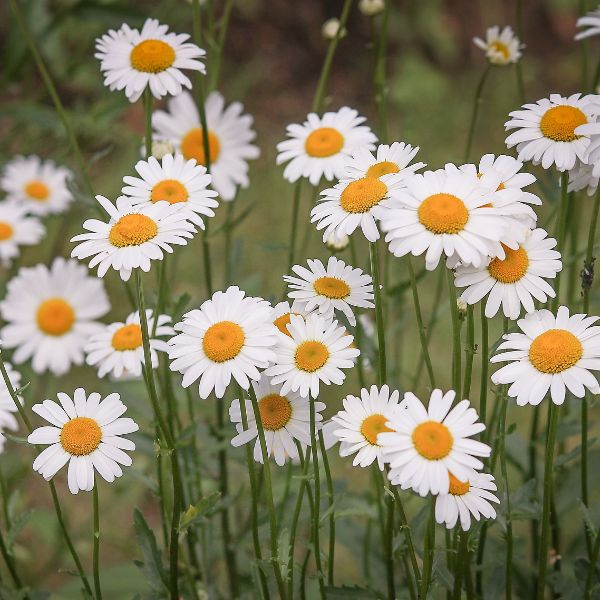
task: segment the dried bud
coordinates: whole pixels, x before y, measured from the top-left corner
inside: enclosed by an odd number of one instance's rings
[[[458,298],[457,301],[457,308],[458,316],[460,321],[464,321],[466,317],[467,313],[467,304],[462,298]]]

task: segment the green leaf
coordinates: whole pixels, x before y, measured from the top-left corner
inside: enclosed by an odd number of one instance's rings
[[[583,518],[585,526],[589,532],[594,538],[598,534],[596,526],[593,521],[590,512],[588,508],[584,503],[580,501],[579,503],[579,507],[582,513]]]
[[[154,533],[148,525],[140,510],[136,508],[134,511],[134,528],[137,541],[141,549],[143,558],[143,562],[136,561],[137,566],[141,569],[147,579],[149,584],[153,590],[167,593],[167,575],[163,565],[160,551],[159,551]]]
[[[220,492],[213,492],[203,498],[194,505],[190,505],[186,511],[181,516],[178,530],[181,534],[189,528],[202,522],[216,513],[221,507],[221,496]]]

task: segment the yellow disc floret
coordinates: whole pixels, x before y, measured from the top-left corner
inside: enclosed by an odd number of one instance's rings
[[[275,394],[269,394],[258,401],[260,417],[262,423],[265,430],[274,431],[281,429],[289,422],[292,414],[292,408],[288,398]]]
[[[427,421],[420,424],[413,430],[412,439],[415,448],[420,455],[429,460],[439,460],[445,458],[450,452],[453,446],[453,437],[450,431],[444,424],[434,421]]]
[[[383,161],[373,164],[366,172],[366,177],[377,178],[382,177],[383,175],[396,173],[400,171],[400,167],[396,163],[389,161]]]
[[[75,321],[75,313],[71,305],[66,301],[61,298],[50,298],[41,303],[37,311],[36,318],[38,326],[44,333],[54,336],[60,336],[70,331]]]
[[[297,368],[303,371],[311,373],[316,371],[325,365],[329,357],[329,351],[324,343],[316,341],[305,341],[298,346],[295,353],[295,363]]]
[[[418,209],[418,218],[422,225],[428,230],[436,234],[456,234],[463,230],[469,219],[469,213],[463,201],[459,198],[451,194],[443,193],[437,193],[425,198]]]
[[[133,323],[121,327],[115,331],[112,337],[111,344],[114,349],[118,351],[123,351],[134,350],[142,346],[142,333],[140,325]]]
[[[378,445],[377,437],[379,433],[394,431],[385,425],[388,420],[383,414],[373,414],[363,420],[360,428],[360,432],[367,441],[372,445]]]
[[[305,150],[308,155],[313,157],[320,158],[328,157],[338,153],[344,147],[344,137],[337,129],[329,127],[323,127],[313,130],[308,136],[305,141]]]
[[[173,204],[187,201],[189,196],[187,189],[179,180],[168,179],[170,180],[162,180],[154,185],[151,192],[151,199],[153,202],[166,201]]]
[[[352,213],[365,213],[375,206],[386,196],[388,189],[386,185],[378,179],[373,177],[367,177],[351,182],[342,192],[340,198],[341,207],[347,212]]]
[[[203,165],[207,164],[204,147],[203,132],[202,128],[194,128],[187,133],[183,138],[181,142],[181,152],[186,160],[195,159],[198,164]],[[208,136],[209,159],[211,164],[215,163],[219,156],[220,150],[220,142],[218,137],[213,132],[209,131]]]
[[[89,455],[97,449],[102,439],[102,431],[96,420],[88,417],[76,417],[63,425],[60,435],[60,442],[64,450],[71,455],[80,456]]]
[[[545,373],[554,374],[562,372],[573,366],[579,361],[583,354],[583,348],[581,343],[577,337],[569,331],[561,329],[551,329],[536,337],[531,344],[529,351],[529,358],[533,366],[539,371]]]
[[[174,62],[176,57],[175,52],[169,44],[161,40],[149,39],[151,40],[145,40],[139,43],[131,50],[130,57],[131,66],[138,71],[143,72],[156,74],[164,71],[171,67]]]
[[[245,335],[241,326],[236,323],[229,321],[221,321],[210,326],[206,331],[203,338],[202,344],[204,352],[208,359],[214,362],[222,363],[235,358],[241,351],[245,342]]]
[[[587,117],[579,108],[568,105],[560,105],[551,108],[546,111],[542,117],[540,123],[540,128],[543,135],[548,138],[558,142],[571,142],[581,137],[573,131],[579,126],[587,123]]]
[[[455,477],[452,473],[449,473],[449,478],[450,482],[449,489],[449,493],[456,496],[461,496],[469,492],[470,488],[470,484],[468,481],[462,482]]]
[[[158,227],[155,221],[143,214],[134,213],[123,216],[112,227],[109,234],[109,241],[114,246],[120,247],[135,246],[140,245],[154,238],[158,232]]]
[[[291,314],[298,315],[298,313],[292,313],[288,312],[281,315],[274,320],[273,323],[279,330],[281,332],[291,337],[288,327],[291,321]]]
[[[43,181],[35,180],[28,183],[25,187],[25,192],[27,196],[34,200],[42,202],[48,199],[50,191],[47,185]]]
[[[9,239],[13,237],[14,231],[12,225],[6,222],[0,222],[0,241],[4,241]]]
[[[317,294],[324,296],[330,299],[342,299],[348,297],[351,291],[350,288],[346,282],[336,277],[329,277],[325,276],[317,279],[313,282],[313,286]]]
[[[515,250],[509,248],[502,244],[505,252],[505,259],[493,258],[488,267],[488,271],[493,278],[500,282],[509,284],[514,283],[522,279],[527,272],[529,261],[528,255],[525,249],[521,247]]]

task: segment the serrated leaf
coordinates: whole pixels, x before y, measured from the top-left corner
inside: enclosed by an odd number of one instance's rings
[[[33,510],[27,510],[15,516],[12,516],[10,526],[8,530],[6,542],[8,548],[11,549],[17,536],[29,521],[31,517],[34,512]]]
[[[216,513],[221,507],[221,492],[213,492],[203,498],[194,505],[190,505],[186,511],[181,515],[178,529],[180,533],[184,533],[189,528],[202,522]]]
[[[585,526],[589,532],[594,538],[598,533],[597,529],[592,519],[591,514],[588,508],[584,503],[580,501],[579,503],[579,507],[582,514]]]
[[[140,510],[136,508],[134,511],[134,527],[136,538],[142,552],[143,562],[135,561],[146,577],[151,588],[155,591],[166,593],[168,589],[167,584],[167,575],[162,562],[162,558],[153,532],[144,518]]]

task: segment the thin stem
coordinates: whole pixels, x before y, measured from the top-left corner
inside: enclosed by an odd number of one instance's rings
[[[517,78],[517,84],[518,92],[521,104],[524,104],[526,100],[524,81],[522,69],[522,57],[517,62],[515,66]],[[523,16],[523,5],[522,0],[516,0],[516,13],[517,35],[519,43],[523,43],[524,39]]]
[[[566,171],[561,173],[560,182],[561,197],[557,223],[556,222],[555,236],[557,240],[557,245],[556,250],[562,254],[565,246],[566,229],[566,225],[569,202],[569,195],[567,190],[569,173]],[[552,310],[555,312],[559,304],[561,276],[561,270],[556,275],[554,286],[556,295],[552,303]]]
[[[370,242],[369,246],[370,254],[370,264],[374,290],[375,310],[376,323],[378,343],[378,378],[380,387],[387,381],[386,368],[386,360],[385,337],[383,318],[383,309],[380,286],[379,263],[378,249],[376,242]]]
[[[591,600],[592,596],[591,594],[592,590],[593,576],[596,570],[596,563],[597,563],[600,550],[600,533],[597,532],[589,563],[587,575],[585,585],[585,600]]]
[[[553,463],[556,440],[556,434],[559,410],[552,400],[549,398],[547,437],[544,470],[543,501],[541,525],[541,536],[540,541],[537,586],[537,600],[544,600],[545,592],[547,567],[551,525],[550,518],[551,502],[553,493]]]
[[[10,553],[0,530],[0,551],[6,564],[8,570],[13,581],[17,587],[17,589],[21,589],[23,587],[13,558]],[[2,510],[4,521],[4,525],[8,531],[8,528],[10,523],[7,504],[8,500],[7,491],[3,474],[0,469],[0,487],[2,495]]]
[[[278,558],[278,532],[276,516],[276,510],[273,498],[273,493],[271,477],[269,457],[263,424],[259,407],[254,389],[251,384],[249,387],[249,393],[256,421],[259,441],[263,463],[263,474],[265,482],[264,488],[269,517],[271,544],[271,561],[280,595],[283,600],[287,599],[287,591],[284,585]]]
[[[458,554],[455,569],[454,567],[455,576],[453,592],[452,596],[453,600],[461,600],[462,596],[463,581],[467,579],[466,574],[468,567],[469,558],[468,545],[468,531],[459,530]]]
[[[481,102],[482,102],[482,94],[485,82],[490,71],[491,66],[488,64],[483,72],[478,84],[476,90],[472,114],[468,134],[464,158],[466,163],[468,161],[471,150],[477,118]]]
[[[378,495],[380,495],[386,509],[385,521],[381,513],[380,516],[382,530],[386,567],[387,593],[388,598],[396,598],[394,574],[393,553],[394,514],[393,498],[387,493],[384,479],[376,460],[372,467],[376,477]]]
[[[288,256],[288,267],[286,272],[289,274],[294,264],[298,225],[298,220],[300,203],[301,193],[301,179],[294,185],[294,192],[292,208],[292,216],[290,234],[290,242]]]
[[[453,342],[452,377],[452,386],[456,393],[456,397],[458,400],[462,399],[461,388],[461,347],[460,324],[458,314],[456,292],[453,273],[449,268],[447,271],[447,277],[449,297],[449,306],[452,320]]]
[[[465,350],[465,366],[463,388],[463,397],[468,398],[470,394],[472,370],[475,352],[475,344],[474,317],[473,312],[474,310],[472,305],[468,305],[467,310],[467,336]]]
[[[421,575],[417,560],[411,532],[401,498],[397,486],[390,486],[393,495],[399,518],[398,520],[400,529],[403,531],[412,568],[416,583],[420,582]]]
[[[481,370],[480,393],[480,420],[486,425],[487,413],[488,376],[489,368],[489,350],[488,327],[488,320],[485,314],[485,305],[481,301],[481,348],[480,352],[481,356]]]
[[[386,54],[388,35],[389,14],[392,2],[389,0],[385,0],[384,10],[382,17],[381,28],[377,35],[373,30],[373,42],[375,45],[376,52],[374,73],[375,99],[379,124],[379,133],[380,141],[385,143],[388,139],[387,118],[387,101],[386,68]],[[375,22],[372,17],[371,22]]]
[[[93,487],[93,575],[95,596],[95,600],[101,600],[102,597],[100,581],[99,559],[100,541],[100,531],[99,508],[98,487],[98,483],[97,481]]]
[[[222,61],[223,52],[231,14],[233,6],[233,0],[225,0],[222,16],[220,22],[218,45],[218,47],[214,61],[210,70],[210,82],[209,89],[213,90],[216,89],[219,79]]]
[[[500,464],[506,499],[505,501],[506,511],[506,549],[505,572],[505,596],[506,600],[512,600],[512,576],[513,566],[512,562],[513,552],[513,536],[510,497],[509,483],[507,471],[506,450],[506,424],[508,400],[506,394],[502,394],[501,399],[502,403],[502,413],[499,424],[500,444]]]
[[[334,586],[334,568],[335,546],[335,528],[334,493],[333,482],[325,445],[323,433],[321,428],[318,434],[320,450],[325,472],[328,501],[329,519],[329,542],[328,571],[327,582],[328,586]]]
[[[427,597],[431,581],[433,562],[435,547],[435,503],[436,497],[432,495],[430,509],[424,540],[423,567],[419,597],[419,600],[427,600]]]

